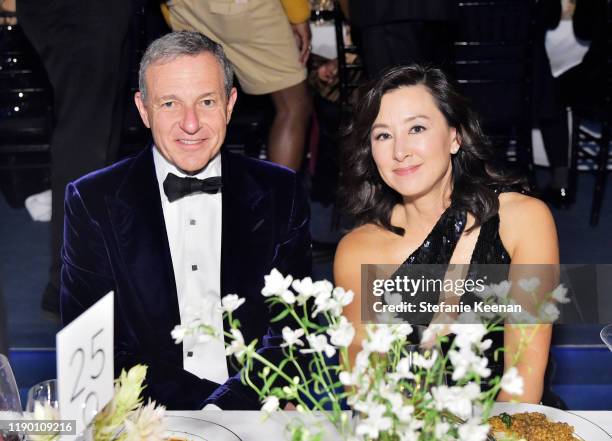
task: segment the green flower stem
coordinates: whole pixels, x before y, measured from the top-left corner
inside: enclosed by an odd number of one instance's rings
[[[334,383],[326,363],[323,357],[322,351],[318,353],[313,353],[313,358],[317,366],[318,372],[324,372],[324,374],[327,378],[328,382],[329,383],[325,385],[329,391],[334,389],[329,386]],[[301,328],[305,330],[305,335],[310,335],[308,328],[301,319],[296,312],[294,308],[286,304],[285,303],[285,307],[289,310],[290,315],[296,320]],[[304,303],[304,309],[307,314],[307,311]],[[332,391],[332,395],[336,398],[335,394]],[[304,319],[308,320],[306,317]]]
[[[305,396],[312,401],[312,403],[316,406],[319,411],[325,411],[318,402],[312,395],[306,387],[301,384],[297,384],[293,383],[293,379],[289,377],[286,373],[279,369],[278,367],[256,352],[246,354],[253,359],[258,361],[268,367],[291,385],[300,391]]]
[[[293,379],[288,376],[275,365],[260,355],[256,352],[251,353],[247,352],[247,356],[250,355],[252,359],[256,359],[272,370],[287,381],[290,384],[297,389],[313,403],[318,410],[325,412],[325,410],[312,395],[307,388],[303,386],[307,382],[298,362],[293,360],[296,365],[304,382],[297,385],[293,384]],[[329,370],[323,361],[323,368],[320,366],[323,359],[322,353],[315,353],[315,361],[319,370],[325,372],[330,382],[326,385],[328,392],[334,390],[329,386],[333,383]],[[285,304],[285,307],[288,308],[290,313],[302,328],[308,333],[308,329],[304,324],[293,308]],[[255,390],[261,398],[262,395],[261,390],[253,384],[247,372],[246,377],[247,384]],[[232,318],[231,312],[228,312],[228,318],[231,325],[234,325]],[[234,338],[231,333],[224,331],[224,335],[230,338]],[[309,407],[300,399],[298,394],[298,400],[305,408]],[[337,396],[332,391],[333,401],[338,402]],[[329,420],[335,424],[337,416]]]

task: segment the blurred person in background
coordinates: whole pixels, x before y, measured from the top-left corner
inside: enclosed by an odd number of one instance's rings
[[[543,192],[542,197],[554,206],[567,206],[574,201],[574,189],[569,189],[569,158],[570,140],[568,123],[567,108],[575,105],[593,107],[600,99],[602,87],[605,83],[604,54],[606,23],[606,0],[538,0],[536,7],[537,27],[538,32],[535,45],[534,98],[536,124],[540,129],[552,173],[550,185]]]
[[[359,31],[360,44],[366,72],[372,78],[388,67],[419,62],[427,62],[443,66],[450,60],[452,37],[450,23],[454,17],[455,2],[450,0],[405,1],[388,0],[349,0],[350,23]]]
[[[304,156],[306,133],[312,110],[312,103],[307,89],[305,65],[310,53],[311,34],[309,24],[310,8],[307,0],[222,0],[210,2],[196,0],[167,1],[169,23],[173,30],[189,30],[198,31],[222,45],[235,69],[236,75],[244,92],[255,95],[270,94],[276,112],[269,134],[267,156],[269,160],[295,170],[299,170]]]
[[[42,297],[42,309],[59,321],[60,250],[62,245],[64,210],[64,194],[67,183],[85,174],[114,162],[119,147],[125,101],[128,73],[128,52],[127,41],[129,26],[138,1],[110,0],[104,2],[89,0],[57,0],[53,1],[17,0],[17,18],[24,32],[41,58],[53,90],[54,123],[51,139],[51,179],[52,189],[51,260],[48,283]]]

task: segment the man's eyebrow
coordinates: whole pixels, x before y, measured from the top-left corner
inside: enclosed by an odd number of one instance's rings
[[[175,95],[171,94],[169,95],[165,95],[160,97],[159,100],[161,101],[172,100],[176,100],[179,98]]]
[[[427,115],[418,114],[418,115],[411,116],[404,119],[403,122],[405,123],[419,118],[430,119]],[[377,123],[372,126],[372,129],[381,128],[388,128],[389,126],[383,123]]]
[[[168,94],[170,95],[165,95],[160,97],[159,99],[160,101],[175,100],[180,100],[177,95],[172,94]],[[215,97],[219,95],[217,92],[211,91],[213,92],[208,92],[201,95],[197,98],[199,99],[211,97]]]
[[[205,93],[199,96],[199,99],[211,97],[215,97],[219,95],[218,93],[213,91],[214,92],[211,92]]]

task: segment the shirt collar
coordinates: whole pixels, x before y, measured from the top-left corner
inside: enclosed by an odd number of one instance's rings
[[[172,173],[180,177],[192,177],[200,179],[203,179],[214,176],[221,176],[222,167],[221,164],[221,155],[219,151],[212,160],[207,164],[205,168],[195,175],[187,175],[164,157],[159,151],[157,147],[153,144],[153,156],[157,180],[162,197],[165,201],[166,197],[163,188],[163,183],[169,173]]]

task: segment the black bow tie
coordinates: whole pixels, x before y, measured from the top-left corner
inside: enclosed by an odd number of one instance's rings
[[[169,172],[163,184],[164,191],[170,202],[172,202],[190,194],[205,192],[203,193],[215,194],[222,188],[222,178],[219,176],[200,179],[189,177],[179,177]]]

